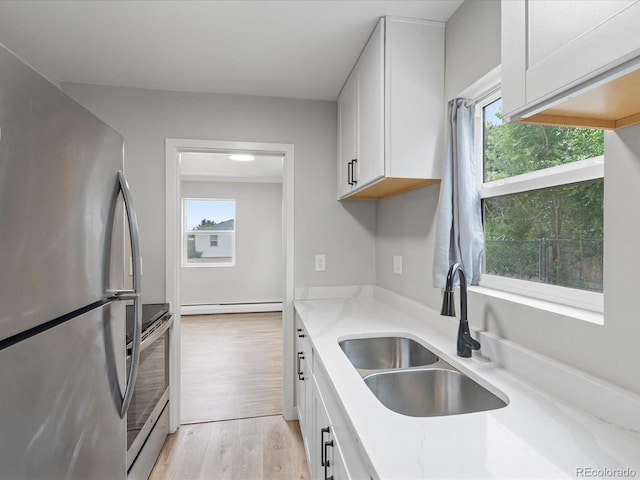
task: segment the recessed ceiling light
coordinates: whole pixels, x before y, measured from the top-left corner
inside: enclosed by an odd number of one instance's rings
[[[229,154],[229,159],[236,161],[252,161],[256,158],[252,155],[246,154],[231,154],[230,156]]]

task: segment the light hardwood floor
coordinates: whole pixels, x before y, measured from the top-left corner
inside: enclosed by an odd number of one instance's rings
[[[181,420],[183,424],[177,432],[168,437],[150,476],[150,480],[189,480],[193,479],[220,480],[228,479],[239,480],[306,480],[310,479],[302,439],[297,421],[286,422],[282,416],[282,365],[281,312],[273,313],[188,316],[182,317],[181,332]]]
[[[181,423],[193,423],[282,414],[282,312],[259,313],[185,316],[181,320]]]
[[[281,480],[310,479],[300,432],[297,421],[286,422],[281,415],[273,416],[187,425],[182,425],[176,433],[169,436],[150,476],[150,480],[227,480]]]

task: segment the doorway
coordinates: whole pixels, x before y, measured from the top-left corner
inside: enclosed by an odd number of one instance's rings
[[[182,223],[183,197],[181,179],[185,179],[182,170],[181,154],[204,152],[216,154],[248,153],[266,156],[281,156],[283,164],[282,187],[282,227],[281,232],[282,262],[281,279],[281,304],[277,306],[282,312],[280,322],[281,330],[280,340],[281,346],[279,362],[282,381],[281,394],[281,408],[285,419],[293,419],[293,361],[283,352],[290,352],[292,348],[293,326],[293,145],[260,143],[204,141],[181,139],[166,139],[167,237],[167,263],[166,294],[176,317],[171,334],[171,351],[170,370],[171,386],[170,409],[170,431],[175,431],[181,422],[180,353],[182,321],[180,313],[181,298],[183,294],[180,288],[184,251],[185,234]],[[258,301],[258,305],[246,305],[246,299],[237,302],[230,301],[225,305],[214,304],[208,305],[195,302],[191,307],[198,309],[209,308],[209,310],[190,312],[211,315],[222,311],[230,315],[237,315],[254,310],[274,310],[273,301]],[[221,324],[225,324],[225,319],[217,317]],[[226,322],[238,320],[238,318],[230,317]],[[185,315],[184,322],[186,327],[189,318]],[[210,241],[217,244],[218,238]],[[234,313],[234,304],[238,311]]]

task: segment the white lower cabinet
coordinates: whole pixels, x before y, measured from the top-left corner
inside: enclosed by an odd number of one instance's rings
[[[320,361],[314,357],[312,344],[300,320],[296,314],[296,408],[304,443],[310,474],[312,480],[367,480],[371,478],[368,467],[356,436],[350,427],[343,410]]]
[[[314,379],[313,384],[313,409],[315,426],[314,433],[318,441],[315,447],[315,452],[312,452],[311,459],[309,467],[312,480],[345,480],[351,478],[348,474],[342,454],[339,443],[336,437],[332,423],[324,403],[323,398]]]
[[[296,340],[295,344],[296,348],[296,407],[301,431],[304,441],[304,446],[308,460],[311,453],[311,445],[309,445],[310,434],[313,428],[312,419],[312,411],[313,403],[312,399],[313,391],[313,380],[311,367],[312,363],[312,350],[305,332],[300,324],[296,321]]]

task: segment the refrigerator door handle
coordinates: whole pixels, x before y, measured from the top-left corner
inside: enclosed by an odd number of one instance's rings
[[[132,198],[129,187],[123,172],[119,170],[118,175],[120,190],[123,196],[128,222],[130,234],[131,250],[133,260],[132,264],[133,286],[133,290],[122,290],[113,292],[113,297],[118,297],[129,294],[140,295],[141,291],[140,285],[141,283],[141,258],[140,251],[139,232],[136,212],[133,206]]]
[[[124,418],[131,402],[138,373],[140,357],[141,343],[142,317],[141,288],[141,273],[140,269],[141,263],[139,237],[137,217],[133,205],[129,187],[123,172],[118,172],[119,187],[123,197],[129,227],[132,256],[133,289],[110,292],[109,300],[134,300],[134,318],[133,341],[127,384],[125,390],[120,410],[120,417]]]

